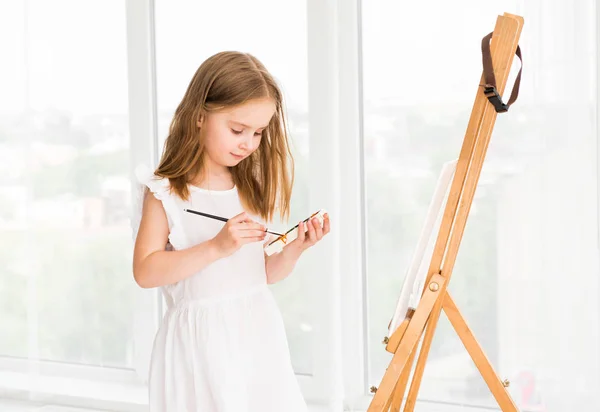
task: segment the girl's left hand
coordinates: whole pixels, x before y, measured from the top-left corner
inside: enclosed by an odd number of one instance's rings
[[[323,226],[322,229],[318,219],[314,218],[305,223],[301,221],[298,226],[298,237],[290,243],[286,248],[291,248],[301,252],[314,245],[330,232],[330,225],[329,214],[324,214]],[[304,229],[306,225],[307,229]]]

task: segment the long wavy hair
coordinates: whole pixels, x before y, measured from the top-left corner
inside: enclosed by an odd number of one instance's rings
[[[276,110],[268,126],[263,132],[259,147],[252,154],[230,169],[242,203],[247,210],[271,222],[277,209],[282,220],[289,217],[290,201],[294,177],[294,162],[290,147],[282,93],[275,80],[260,61],[255,57],[246,53],[229,51],[215,54],[202,63],[194,75],[182,100],[178,106],[171,122],[161,159],[155,174],[170,181],[171,190],[181,198],[187,200],[190,194],[189,185],[192,179],[204,173],[204,159],[205,143],[196,122],[206,114],[239,105],[254,99],[269,97],[276,103]]]

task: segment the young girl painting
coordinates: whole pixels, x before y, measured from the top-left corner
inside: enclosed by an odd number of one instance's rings
[[[282,220],[288,217],[293,178],[293,164],[290,152],[281,90],[260,61],[247,53],[223,52],[210,57],[199,67],[173,117],[162,157],[156,170],[141,166],[136,169],[137,178],[147,188],[136,238],[133,261],[133,274],[138,285],[144,288],[160,287],[168,307],[154,341],[149,378],[150,411],[155,412],[305,412],[307,408],[292,368],[282,316],[268,286],[287,277],[304,251],[322,239],[330,230],[329,218],[299,223],[299,236],[278,254],[266,256],[263,249],[267,240],[267,225],[277,213]],[[186,213],[185,208],[227,218],[226,222]]]

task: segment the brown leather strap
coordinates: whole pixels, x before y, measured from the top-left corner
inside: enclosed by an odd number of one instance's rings
[[[496,87],[496,83],[490,49],[490,43],[493,33],[492,31],[482,39],[482,55],[484,79],[485,83],[483,86],[485,86],[484,93],[494,106],[497,112],[506,112],[508,109],[517,99],[519,90],[523,63],[521,53],[520,46],[517,46],[516,55],[519,58],[521,65],[512,90],[508,103],[503,103],[502,98],[497,91]]]

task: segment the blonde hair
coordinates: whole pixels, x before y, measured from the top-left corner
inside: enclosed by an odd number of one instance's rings
[[[204,173],[204,142],[196,122],[208,113],[239,105],[251,100],[268,97],[275,102],[276,110],[262,136],[259,147],[252,154],[230,169],[242,203],[249,212],[260,216],[267,221],[271,222],[277,207],[282,220],[289,217],[290,200],[294,176],[294,163],[290,147],[281,91],[273,78],[260,61],[251,54],[229,51],[215,54],[202,63],[194,75],[182,100],[176,110],[171,123],[161,159],[155,174],[170,181],[171,190],[181,198],[187,200],[190,194],[188,185],[194,177]]]

